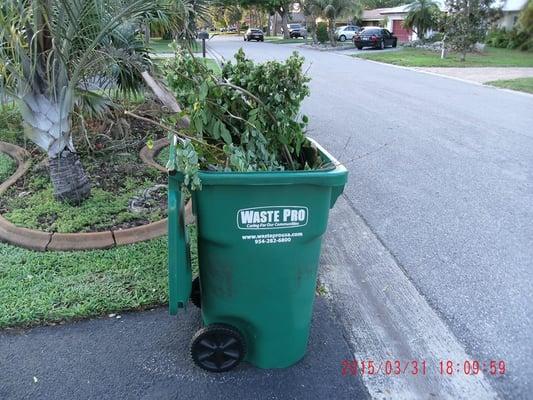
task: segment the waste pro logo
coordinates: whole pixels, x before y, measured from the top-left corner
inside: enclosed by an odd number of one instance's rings
[[[293,228],[305,226],[308,220],[308,208],[300,206],[272,206],[270,207],[261,207],[242,209],[238,210],[237,215],[237,225],[239,229],[274,229]]]

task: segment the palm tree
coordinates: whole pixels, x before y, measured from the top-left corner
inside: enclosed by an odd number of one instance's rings
[[[403,23],[404,27],[411,29],[416,33],[420,40],[424,40],[426,33],[437,26],[437,16],[440,11],[439,6],[434,0],[414,0],[407,8],[408,13]]]
[[[142,0],[4,0],[0,8],[0,90],[17,99],[24,123],[25,134],[48,155],[51,179],[56,199],[77,204],[81,202],[90,195],[90,183],[74,147],[71,130],[74,108],[89,105],[92,110],[101,110],[105,104],[104,97],[89,89],[89,83],[100,81],[107,87],[117,87],[125,91],[135,90],[141,81],[140,74],[149,62],[146,50],[138,40],[140,36],[136,30],[147,13],[153,12],[153,2]]]
[[[362,11],[361,3],[355,0],[306,0],[304,8],[309,15],[316,18],[320,17],[326,19],[328,23],[328,33],[331,45],[336,47],[335,31],[336,23],[339,18],[350,17],[360,15]]]

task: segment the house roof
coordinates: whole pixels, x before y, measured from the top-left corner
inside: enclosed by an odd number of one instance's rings
[[[363,10],[363,11],[361,19],[364,20],[381,20],[385,17],[379,13],[383,10],[388,10],[385,8],[378,8],[380,9]]]
[[[502,7],[502,11],[512,12],[513,11],[520,11],[523,9],[527,2],[527,0],[505,0],[501,3],[503,3]]]
[[[381,10],[380,14],[384,15],[391,14],[398,14],[407,13],[408,11],[409,4],[405,4],[400,6],[382,9]]]
[[[404,14],[408,12],[409,4],[405,4],[396,7],[386,8],[373,9],[369,10],[364,10],[362,16],[362,20],[382,20],[386,15],[397,14]],[[441,10],[445,10],[446,8],[445,4],[445,0],[436,0]],[[509,1],[521,1],[525,2],[526,0],[506,0]]]

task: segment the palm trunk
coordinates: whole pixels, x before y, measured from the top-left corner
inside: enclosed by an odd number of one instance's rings
[[[333,19],[329,19],[328,22],[328,31],[330,42],[332,47],[336,47],[337,44],[335,38],[335,20]]]
[[[69,104],[71,98],[68,92],[62,101],[57,101],[41,94],[26,94],[18,104],[24,121],[25,133],[32,141],[48,154],[50,165],[50,176],[54,189],[54,196],[59,200],[79,204],[90,195],[90,183],[75,151],[71,137],[71,122],[70,113],[60,110],[70,110]],[[66,106],[61,107],[62,102]]]
[[[91,189],[89,180],[79,158],[78,154],[66,149],[55,157],[49,158],[50,178],[54,188],[54,195],[57,200],[66,202],[72,204],[79,204],[89,197]]]

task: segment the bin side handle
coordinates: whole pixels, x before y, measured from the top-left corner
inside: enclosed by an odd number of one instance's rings
[[[168,186],[168,257],[169,291],[169,311],[171,315],[176,315],[179,308],[186,308],[190,296],[191,290],[192,275],[187,233],[186,229],[184,211],[184,197],[180,187],[182,183],[172,171],[169,175]]]

